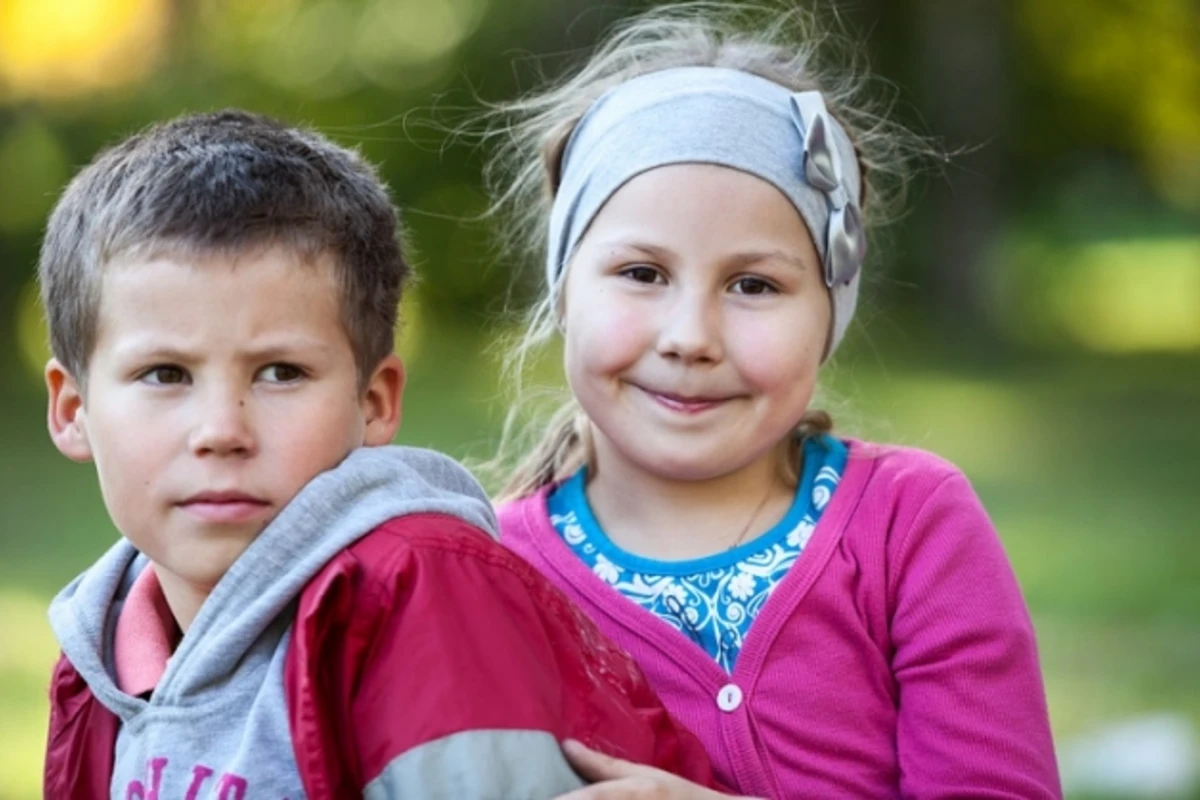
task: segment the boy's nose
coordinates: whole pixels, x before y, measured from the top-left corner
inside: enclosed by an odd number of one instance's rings
[[[198,417],[190,438],[191,449],[196,455],[243,456],[253,455],[257,448],[256,440],[249,422],[245,399],[236,397],[220,398],[210,396],[200,402]]]
[[[658,354],[668,358],[676,358],[686,362],[717,362],[723,357],[720,312],[718,305],[700,293],[680,295],[665,311],[660,327],[657,345]]]

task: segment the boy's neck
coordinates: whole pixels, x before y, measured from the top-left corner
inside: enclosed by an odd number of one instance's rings
[[[787,483],[779,467],[783,452],[774,450],[739,470],[707,480],[694,481],[666,479],[642,469],[617,454],[611,444],[596,435],[596,464],[587,486],[587,499],[601,527],[615,544],[638,555],[664,560],[684,560],[716,554],[749,541],[773,527],[782,519],[794,501],[795,487]]]
[[[156,572],[163,595],[181,632],[186,633],[211,591],[211,587],[199,587],[156,565],[152,565]]]

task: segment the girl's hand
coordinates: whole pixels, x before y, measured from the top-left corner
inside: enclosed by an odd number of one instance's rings
[[[563,751],[574,769],[585,779],[594,782],[591,786],[562,795],[555,800],[732,800],[729,796],[705,788],[659,769],[619,759],[590,749],[573,739],[563,742]]]

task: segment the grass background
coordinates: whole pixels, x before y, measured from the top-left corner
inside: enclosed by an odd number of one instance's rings
[[[1200,728],[1200,533],[1197,483],[1200,475],[1200,371],[1195,359],[1043,358],[979,364],[966,353],[934,342],[907,341],[888,352],[876,348],[831,367],[825,385],[840,427],[849,433],[928,448],[956,461],[971,477],[996,523],[1023,587],[1037,626],[1055,736],[1060,740],[1124,718],[1161,710],[1182,713]],[[46,718],[45,690],[56,647],[44,614],[51,595],[106,548],[116,535],[105,516],[91,467],[71,464],[55,452],[44,431],[41,392],[32,378],[0,395],[5,413],[0,419],[0,750],[0,799],[37,797]],[[488,456],[504,410],[495,363],[484,354],[488,342],[472,334],[444,331],[420,337],[421,347],[412,357],[401,442],[440,448],[462,458]]]

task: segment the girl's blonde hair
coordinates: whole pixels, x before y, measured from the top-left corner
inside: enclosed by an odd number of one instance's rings
[[[846,38],[821,29],[812,14],[796,8],[785,9],[706,2],[689,2],[658,7],[619,23],[580,68],[542,90],[491,109],[487,137],[500,142],[484,176],[494,201],[489,211],[511,219],[500,236],[505,252],[541,265],[545,255],[548,215],[561,175],[561,156],[573,129],[594,101],[607,90],[641,74],[677,67],[706,66],[733,68],[756,74],[795,91],[820,90],[828,110],[839,120],[855,144],[862,178],[862,217],[869,228],[891,220],[902,206],[909,155],[931,152],[924,142],[874,110],[855,49],[846,46]],[[548,290],[528,312],[524,331],[506,356],[504,375],[516,394],[504,427],[498,454],[483,468],[505,477],[498,502],[528,496],[544,486],[564,479],[592,459],[589,421],[573,398],[563,403],[547,422],[543,416],[518,424],[524,402],[523,380],[529,358],[554,338],[560,311]],[[800,446],[806,438],[832,431],[832,418],[824,411],[809,409],[800,420],[784,463],[785,476],[794,483],[798,479]],[[535,441],[524,457],[511,455]]]

